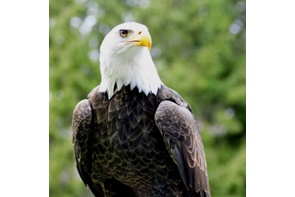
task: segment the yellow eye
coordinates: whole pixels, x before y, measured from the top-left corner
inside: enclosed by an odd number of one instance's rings
[[[120,36],[123,37],[127,37],[128,33],[128,30],[122,29],[120,31],[119,29]]]

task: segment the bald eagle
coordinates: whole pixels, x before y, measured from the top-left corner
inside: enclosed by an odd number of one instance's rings
[[[178,93],[164,85],[160,79],[149,51],[151,47],[151,38],[147,26],[134,22],[128,22],[116,26],[105,37],[100,48],[101,83],[90,92],[87,99],[80,101],[75,107],[72,118],[73,146],[77,169],[85,185],[89,187],[93,194],[97,197],[117,196],[128,197],[168,197],[179,196],[190,197],[203,196],[209,197],[210,193],[204,149],[198,127],[191,108]]]

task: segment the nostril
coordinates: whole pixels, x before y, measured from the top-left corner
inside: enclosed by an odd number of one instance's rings
[[[142,32],[143,31],[139,31],[138,34],[140,35]]]

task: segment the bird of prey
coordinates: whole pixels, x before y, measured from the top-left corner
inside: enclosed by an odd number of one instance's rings
[[[73,146],[77,169],[84,183],[96,197],[171,197],[175,196],[182,197],[209,197],[210,193],[204,149],[198,127],[191,108],[178,93],[164,85],[160,79],[150,53],[151,45],[151,37],[147,27],[142,24],[134,22],[127,22],[115,26],[105,37],[100,48],[100,61],[101,83],[90,92],[87,99],[80,101],[75,107],[72,118]]]

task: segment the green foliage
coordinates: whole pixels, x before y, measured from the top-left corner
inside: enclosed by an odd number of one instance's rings
[[[245,28],[245,1],[227,0],[222,1],[214,0],[209,1],[145,0],[104,1],[100,0],[66,0],[62,1],[50,0],[50,41],[50,131],[49,135],[50,145],[50,196],[55,197],[92,196],[81,180],[75,168],[71,138],[71,118],[74,107],[82,99],[86,98],[89,92],[100,83],[100,74],[98,57],[100,43],[107,32],[113,27],[121,22],[133,20],[144,24],[149,28],[153,41],[152,55],[162,80],[165,84],[180,93],[185,100],[190,104],[199,123],[206,153],[209,177],[212,196],[225,197],[233,196],[238,197],[245,196],[246,190],[246,117]]]

